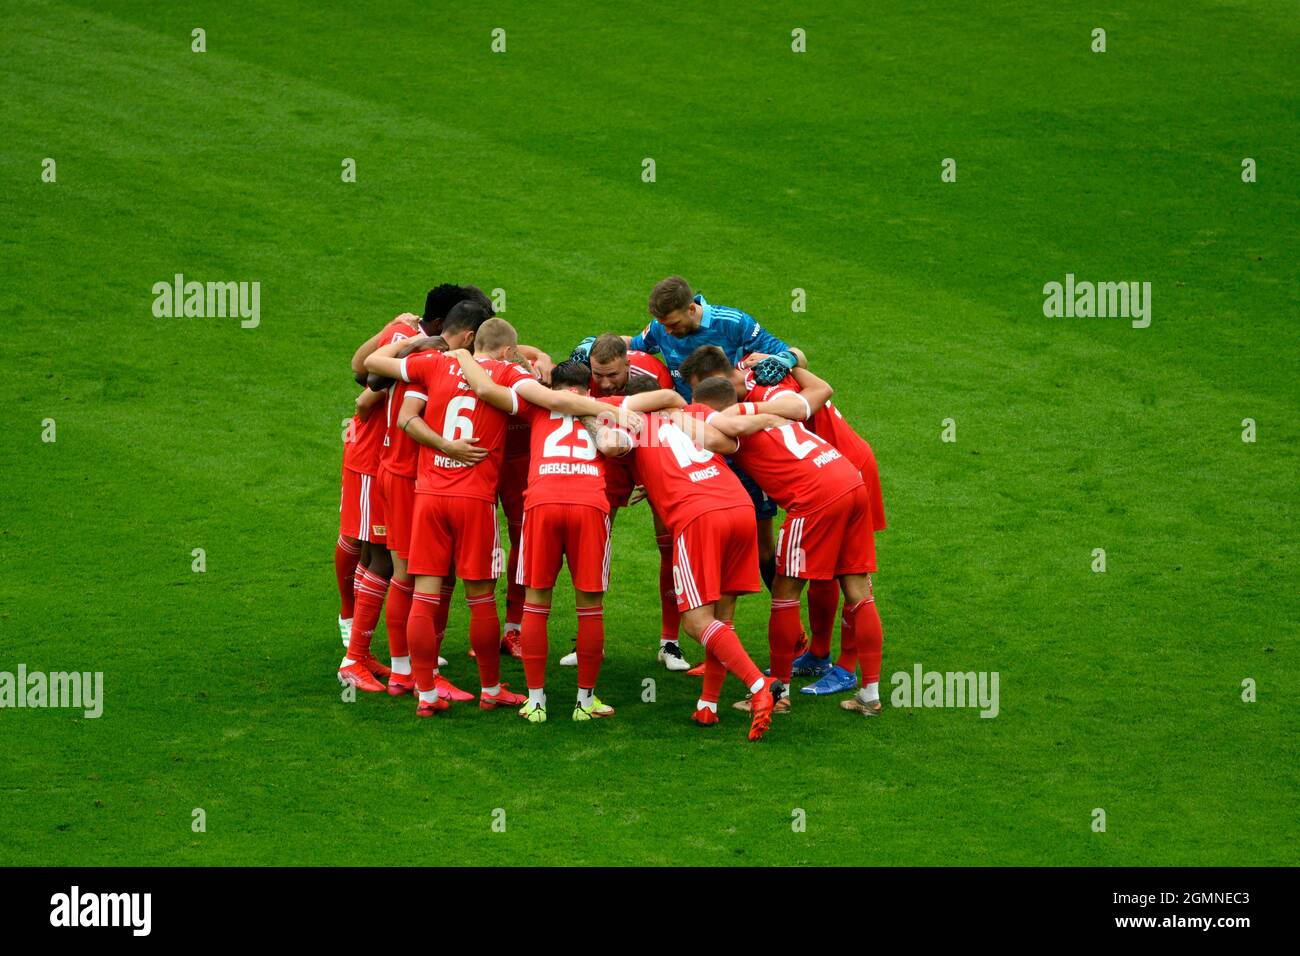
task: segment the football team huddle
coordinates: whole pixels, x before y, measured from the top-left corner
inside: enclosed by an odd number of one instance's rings
[[[603,599],[611,577],[611,526],[618,510],[648,499],[659,552],[660,664],[703,678],[693,722],[716,726],[722,685],[730,672],[749,692],[733,706],[750,714],[749,740],[761,739],[775,714],[790,710],[792,676],[812,676],[804,695],[851,694],[840,706],[868,718],[880,714],[881,624],[872,593],[876,533],[886,525],[874,452],[831,404],[832,387],[809,369],[806,356],[736,309],[711,305],[678,275],[659,281],[649,296],[650,323],[635,337],[606,333],[585,339],[557,366],[544,351],[523,343],[478,287],[443,284],[428,293],[423,315],[401,314],[357,349],[351,369],[362,389],[344,438],[340,535],[334,552],[344,656],[337,676],[359,691],[417,696],[416,716],[430,717],[475,697],[444,677],[442,648],[454,586],[459,578],[469,609],[469,652],[479,668],[479,708],[511,708],[532,724],[547,720],[548,619],[554,586],[565,563],[575,591],[577,630],[574,650],[559,662],[578,671],[574,721],[611,717],[615,710],[595,694],[604,650]],[[769,669],[760,671],[732,626],[737,596],[770,590]],[[528,694],[513,693],[500,677],[501,654],[522,659]],[[378,662],[370,646],[381,612],[387,629],[390,664]],[[693,669],[678,643],[681,629],[703,647],[704,660]],[[508,579],[504,632],[498,614],[496,581],[504,573]],[[839,610],[840,654],[832,663],[830,643]],[[497,501],[506,517],[509,550],[502,549]],[[809,631],[803,629],[800,599],[807,585]],[[774,535],[778,506],[786,516]]]

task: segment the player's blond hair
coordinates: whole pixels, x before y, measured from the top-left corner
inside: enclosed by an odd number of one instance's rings
[[[502,349],[517,345],[518,337],[515,329],[504,319],[494,317],[486,320],[480,325],[475,336],[475,350],[482,353],[493,354]]]

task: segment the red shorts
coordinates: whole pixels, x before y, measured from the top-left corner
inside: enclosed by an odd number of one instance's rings
[[[673,577],[678,609],[684,611],[716,602],[724,594],[754,593],[761,589],[755,511],[751,504],[747,504],[705,513],[691,520],[675,534],[673,557]]]
[[[598,508],[590,505],[559,503],[542,503],[527,509],[524,515],[521,546],[516,583],[531,588],[553,588],[562,563],[567,561],[574,588],[579,591],[601,593],[608,590],[610,562],[610,517]]]
[[[875,531],[884,530],[886,526],[884,506],[876,458],[867,444],[868,456],[860,470],[863,481],[866,487],[872,514],[872,526]]]
[[[415,492],[415,479],[397,475],[381,465],[377,481],[380,503],[385,524],[385,536],[388,549],[405,560],[409,555]]]
[[[340,510],[340,535],[365,542],[385,543],[385,520],[374,477],[344,467],[342,474],[342,486]]]
[[[479,499],[416,493],[408,561],[408,574],[448,578],[454,566],[456,576],[463,580],[474,581],[495,580],[505,567],[505,556],[500,544],[496,503]]]
[[[858,486],[852,492],[842,495],[826,506],[805,514],[788,514],[778,536],[776,547],[776,572],[784,576],[812,580],[832,579],[840,575],[872,573],[877,569],[869,494],[865,487]]]
[[[530,459],[525,458],[513,460],[505,460],[502,465],[499,478],[498,495],[508,523],[516,526],[523,520],[524,508],[524,494],[528,483]]]

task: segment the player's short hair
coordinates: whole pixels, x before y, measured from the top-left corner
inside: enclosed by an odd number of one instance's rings
[[[694,295],[689,284],[682,276],[670,276],[657,283],[652,290],[648,302],[648,312],[654,319],[661,320],[666,316],[690,305]]]
[[[555,366],[551,374],[551,388],[558,389],[569,387],[578,387],[585,391],[589,389],[591,372],[588,366],[581,362],[571,360],[567,360]]]
[[[719,376],[704,377],[692,390],[693,402],[704,404],[718,410],[728,407],[736,402],[736,392],[732,383],[726,378]]]
[[[629,375],[625,390],[625,395],[629,396],[658,390],[660,386],[658,382],[653,376]]]
[[[477,303],[485,308],[489,317],[495,317],[496,314],[491,300],[483,290],[473,284],[468,284],[461,287],[462,292],[466,300]]]
[[[627,355],[627,345],[621,336],[613,333],[605,333],[597,337],[590,350],[590,360],[604,363],[623,358]]]
[[[421,324],[426,333],[440,333],[445,329],[443,324],[455,306],[462,302],[470,302],[481,306],[489,317],[496,315],[490,299],[478,286],[443,283],[427,293]]]
[[[465,298],[464,292],[458,285],[444,283],[428,291],[422,319],[426,322],[432,323],[445,318],[453,306]]]
[[[478,326],[475,339],[476,350],[486,353],[496,351],[504,347],[517,345],[518,341],[516,330],[506,320],[495,317],[486,317],[484,321]]]
[[[455,304],[447,314],[443,322],[442,331],[443,336],[468,330],[477,332],[484,322],[491,318],[490,310],[486,308],[481,304],[472,300],[467,299]]]
[[[683,381],[689,383],[702,380],[714,376],[725,376],[732,370],[732,364],[727,355],[718,345],[704,345],[696,349],[680,364],[678,371]]]

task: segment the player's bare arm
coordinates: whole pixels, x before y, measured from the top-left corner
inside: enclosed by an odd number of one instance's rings
[[[400,339],[378,348],[365,357],[363,363],[364,371],[394,379],[400,378],[402,359],[398,357],[398,353],[412,341],[417,341],[423,337],[418,336],[413,339]]]
[[[382,391],[373,391],[367,388],[360,392],[354,402],[356,414],[363,420],[384,400],[385,396]]]
[[[673,389],[659,389],[628,396],[621,405],[632,411],[643,413],[647,412],[676,409],[684,407],[687,402]]]
[[[414,396],[407,396],[398,414],[398,425],[410,437],[418,443],[434,449],[450,458],[468,465],[476,464],[488,455],[488,450],[476,446],[476,438],[449,440],[429,427],[422,417],[426,401]]]
[[[519,353],[532,365],[543,384],[550,385],[551,374],[555,367],[554,363],[548,354],[533,346],[521,344],[516,347]]]
[[[517,406],[510,389],[506,388],[495,382],[472,355],[465,349],[457,349],[447,352],[448,356],[456,360],[460,366],[467,385],[474,391],[477,396],[493,407],[508,413],[514,413]]]
[[[781,427],[799,419],[793,419],[769,413],[734,415],[719,413],[710,417],[709,426],[731,438],[739,438],[772,428]]]
[[[634,446],[634,439],[625,429],[612,425],[596,416],[583,416],[580,420],[592,437],[599,452],[608,457],[621,457],[631,451]]]
[[[832,397],[834,393],[832,386],[803,366],[798,366],[791,370],[791,374],[800,386],[801,390],[800,394],[806,399],[810,407],[810,416],[819,412]]]
[[[639,433],[643,422],[642,416],[637,412],[622,405],[616,408],[570,391],[553,390],[535,381],[525,381],[516,386],[517,394],[535,405],[578,418],[613,413],[617,414],[620,425],[635,434]]]
[[[676,411],[668,413],[667,417],[703,449],[728,456],[738,450],[739,444],[736,438],[727,435],[700,418]]]
[[[351,368],[355,375],[365,373],[364,360],[378,348],[383,334],[382,329],[364,342],[355,352],[351,361]],[[404,321],[414,329],[418,328],[419,317],[410,313],[402,313],[394,319]]]
[[[439,334],[430,336],[421,334],[401,341],[402,347],[397,351],[396,356],[399,360],[417,351],[430,350],[447,351],[447,344]],[[377,391],[382,391],[395,383],[395,378],[369,373],[367,380],[367,387]]]
[[[760,402],[739,403],[728,407],[724,413],[736,415],[749,415],[768,414],[780,416],[785,419],[803,421],[811,417],[825,402],[829,395],[822,399],[816,407],[801,393],[785,392],[772,399]]]

